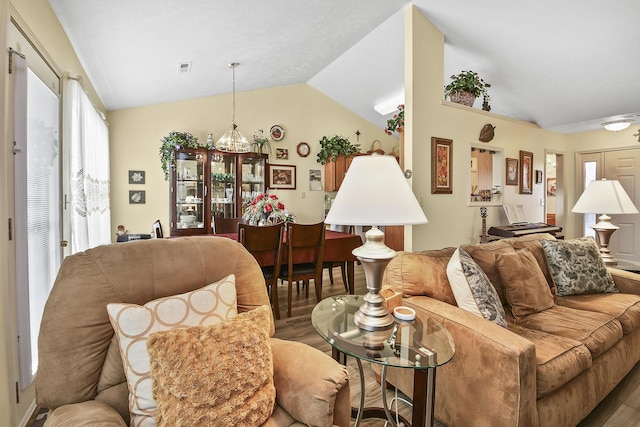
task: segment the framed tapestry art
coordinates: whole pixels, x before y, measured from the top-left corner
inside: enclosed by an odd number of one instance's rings
[[[269,164],[269,175],[268,180],[269,184],[269,188],[278,189],[296,189],[296,165],[283,165]]]
[[[506,185],[514,186],[518,185],[518,159],[508,158],[506,160]]]
[[[431,137],[431,144],[432,148],[431,157],[431,194],[452,194],[452,169],[453,159],[452,140],[435,137]]]
[[[533,180],[533,153],[531,152],[521,150],[519,153],[520,171],[519,190],[519,194],[532,194]]]

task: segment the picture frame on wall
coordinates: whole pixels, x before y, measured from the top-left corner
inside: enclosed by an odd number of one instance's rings
[[[141,170],[129,170],[128,172],[129,184],[145,184],[145,180],[146,176],[145,171]]]
[[[453,156],[452,140],[436,137],[431,137],[431,194],[452,194],[452,186],[453,178],[452,174]]]
[[[510,158],[506,158],[506,168],[505,166],[506,175],[505,184],[509,186],[518,186],[518,159]]]
[[[533,182],[533,153],[531,152],[520,150],[519,153],[520,173],[519,176],[519,194],[532,194]]]
[[[537,184],[541,184],[543,181],[543,174],[542,170],[537,170],[535,171],[536,175],[536,178],[535,183]]]
[[[145,204],[146,202],[146,194],[145,190],[130,190],[129,193],[129,204]]]
[[[288,160],[289,156],[288,151],[288,149],[284,148],[277,148],[276,151],[276,157],[277,159]]]
[[[276,189],[296,189],[296,165],[282,165],[270,164],[269,169],[268,180],[269,188]]]

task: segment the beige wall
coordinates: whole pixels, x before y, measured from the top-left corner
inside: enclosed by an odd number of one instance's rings
[[[167,234],[169,225],[169,183],[165,181],[160,162],[159,151],[162,137],[174,130],[191,132],[204,144],[208,133],[213,133],[215,140],[230,128],[232,100],[230,94],[114,111],[109,113],[111,153],[111,203],[114,238],[116,226],[121,223],[132,233],[149,233],[154,220],[160,219]],[[316,160],[321,136],[344,135],[353,143],[357,142],[356,131],[360,131],[360,144],[363,152],[369,150],[374,140],[380,140],[384,151],[389,153],[398,142],[397,138],[385,134],[383,130],[351,112],[307,84],[294,85],[246,92],[236,93],[236,120],[239,130],[249,139],[257,129],[264,129],[267,135],[271,125],[278,124],[285,128],[285,138],[278,142],[272,141],[273,151],[270,156],[270,163],[296,165],[297,182],[296,190],[273,190],[289,210],[297,215],[298,221],[305,223],[318,222],[323,219],[324,191],[309,191],[308,177],[310,169],[325,170]],[[128,170],[146,170],[146,185],[128,185]],[[128,190],[146,189],[146,203],[141,205],[129,205]],[[302,141],[309,142],[311,154],[304,159],[296,154],[296,145]],[[275,159],[275,148],[289,149],[289,160]]]
[[[478,137],[483,126],[488,122],[496,126],[494,139],[488,145],[503,149],[505,158],[518,158],[520,149],[534,153],[534,169],[544,170],[544,147],[552,147],[558,151],[567,150],[566,136],[541,129],[534,125],[485,112],[477,108],[473,109],[442,102],[443,86],[444,37],[441,32],[422,15],[416,7],[407,8],[405,17],[406,35],[405,67],[406,71],[406,96],[409,107],[407,134],[407,144],[413,147],[409,162],[413,169],[413,188],[417,198],[422,200],[429,224],[413,227],[413,250],[432,249],[478,241],[481,233],[481,221],[478,206],[467,206],[470,177],[470,144],[480,144]],[[431,194],[431,139],[434,136],[453,140],[453,194]],[[515,186],[503,186],[503,202],[509,204],[523,204],[529,222],[544,222],[544,206],[539,205],[544,196],[544,184],[534,184],[533,195],[519,195]],[[488,207],[487,226],[505,223],[506,219],[500,207]]]

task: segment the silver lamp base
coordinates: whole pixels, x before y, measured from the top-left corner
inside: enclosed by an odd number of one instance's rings
[[[396,255],[395,251],[387,247],[384,243],[384,233],[374,226],[365,234],[366,240],[365,244],[352,252],[362,264],[364,270],[368,292],[363,298],[364,302],[359,309],[354,315],[354,322],[359,328],[370,331],[376,331],[390,328],[394,321],[393,317],[388,311],[384,304],[385,300],[380,294],[382,279],[385,269],[388,264]]]
[[[600,248],[600,254],[606,266],[613,266],[617,265],[617,260],[612,256],[608,247],[609,246],[610,238],[615,231],[619,229],[619,227],[611,223],[611,217],[605,214],[598,217],[598,222],[592,227],[595,231],[597,235]]]

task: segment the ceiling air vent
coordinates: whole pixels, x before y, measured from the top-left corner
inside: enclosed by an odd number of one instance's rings
[[[178,68],[177,72],[180,73],[186,73],[190,72],[192,63],[190,62],[184,62],[178,64]]]

